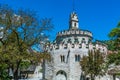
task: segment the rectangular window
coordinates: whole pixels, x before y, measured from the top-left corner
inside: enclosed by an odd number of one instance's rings
[[[65,62],[65,57],[66,56],[62,55],[59,57],[61,58],[61,62]]]

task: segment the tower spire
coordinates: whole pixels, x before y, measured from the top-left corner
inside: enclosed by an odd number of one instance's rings
[[[73,11],[74,13],[75,9],[75,0],[73,0],[73,6],[72,4]]]
[[[73,8],[73,12],[75,9],[75,1],[73,0],[73,7],[72,5]]]
[[[79,25],[78,17],[75,11],[75,0],[72,0],[73,2],[72,8],[73,10],[71,14],[70,15],[69,25],[69,29],[73,29],[71,30],[75,29],[74,30],[77,29],[78,29]]]

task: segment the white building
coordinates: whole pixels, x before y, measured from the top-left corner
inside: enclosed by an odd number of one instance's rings
[[[0,26],[0,39],[4,38],[3,37],[3,27]]]
[[[93,37],[91,32],[87,30],[83,30],[79,29],[79,22],[77,14],[74,12],[73,11],[70,15],[69,28],[70,29],[59,32],[58,33],[56,37],[56,40],[48,47],[49,51],[50,52],[52,57],[52,61],[50,62],[46,62],[45,67],[45,78],[48,80],[81,80],[80,77],[81,79],[81,75],[82,69],[81,71],[80,65],[79,63],[81,59],[83,56],[84,55],[88,55],[88,52],[89,50],[98,49],[105,55],[107,54],[107,48],[105,44],[98,42],[97,42],[94,44],[92,44],[92,41]]]

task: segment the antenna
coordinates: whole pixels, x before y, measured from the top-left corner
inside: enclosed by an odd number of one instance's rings
[[[72,4],[73,10],[74,12],[75,10],[75,0],[73,0],[73,6]]]

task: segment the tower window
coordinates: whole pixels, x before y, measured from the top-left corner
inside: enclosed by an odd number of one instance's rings
[[[85,38],[82,38],[82,40],[85,40]]]
[[[82,43],[86,43],[85,38],[82,38],[81,44]]]
[[[75,55],[75,61],[78,62],[80,61],[80,55]]]
[[[86,44],[86,48],[89,48],[89,46],[90,45]]]
[[[65,62],[65,57],[66,56],[62,55],[59,57],[61,58],[61,62]]]
[[[79,48],[82,48],[82,46],[83,45],[79,44]]]
[[[74,23],[75,28],[76,27],[76,23]]]
[[[66,42],[71,43],[72,42],[71,39],[67,39],[69,40]]]
[[[88,42],[89,44],[91,41],[91,39],[89,39]]]
[[[72,44],[72,48],[76,47],[74,46],[76,45]]]

